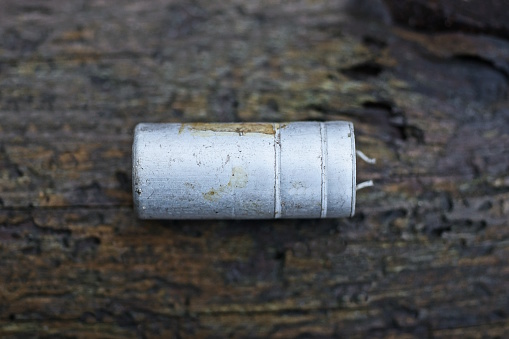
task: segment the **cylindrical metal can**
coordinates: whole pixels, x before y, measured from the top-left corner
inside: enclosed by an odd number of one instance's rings
[[[243,219],[343,217],[354,215],[356,190],[356,169],[355,142],[353,124],[349,122],[335,121],[331,122],[253,123],[163,123],[159,124],[143,123],[136,126],[133,147],[133,196],[135,209],[141,219]]]

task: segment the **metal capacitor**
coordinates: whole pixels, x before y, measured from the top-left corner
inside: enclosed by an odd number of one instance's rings
[[[356,190],[356,165],[354,128],[351,122],[335,121],[329,122],[254,123],[192,123],[188,124],[172,123],[143,123],[136,126],[133,147],[133,189],[134,205],[139,217],[143,219],[245,219],[345,217],[354,215]]]

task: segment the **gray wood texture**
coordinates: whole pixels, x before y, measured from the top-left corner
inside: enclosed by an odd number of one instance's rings
[[[507,1],[471,1],[448,27],[435,24],[450,14],[451,1],[407,1],[409,7],[398,7],[395,1],[161,1],[65,1],[0,1],[0,337],[126,338],[130,337],[233,338],[509,337],[509,46]],[[375,179],[376,187],[358,191],[356,215],[353,219],[252,221],[140,221],[133,215],[131,189],[131,148],[133,127],[139,122],[292,121],[296,120],[347,120],[355,123],[358,148],[378,159],[376,166],[358,163],[358,180]],[[501,9],[491,23],[484,6],[497,2]],[[425,21],[434,12],[439,21]],[[405,11],[415,20],[404,21]]]

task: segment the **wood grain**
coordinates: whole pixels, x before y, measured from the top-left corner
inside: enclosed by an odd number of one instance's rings
[[[6,1],[0,3],[0,336],[16,338],[34,337],[123,338],[130,337],[285,338],[442,337],[507,337],[509,333],[509,99],[509,43],[494,23],[475,26],[475,32],[459,25],[453,29],[417,31],[418,27],[390,23],[398,8],[381,1],[190,1]],[[378,160],[375,166],[359,162],[358,181],[374,179],[376,186],[359,192],[354,219],[263,221],[140,221],[133,215],[131,192],[131,148],[133,127],[139,122],[292,121],[297,120],[350,120],[356,125],[357,147]],[[489,20],[481,15],[477,22]]]

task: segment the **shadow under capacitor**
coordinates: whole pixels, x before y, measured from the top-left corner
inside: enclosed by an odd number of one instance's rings
[[[334,121],[330,122],[253,123],[163,123],[159,124],[143,123],[136,126],[133,147],[133,194],[135,210],[141,219],[244,219],[349,217],[354,215],[356,191],[356,159],[354,129],[351,122]]]

